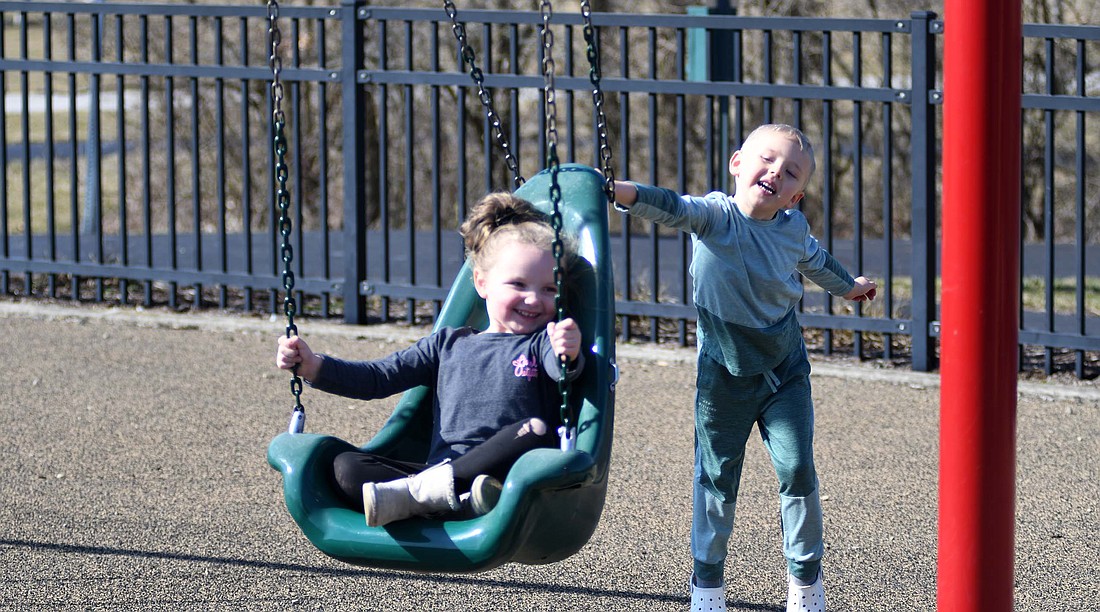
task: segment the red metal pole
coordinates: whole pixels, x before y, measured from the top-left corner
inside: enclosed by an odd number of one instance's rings
[[[1019,242],[1021,218],[1021,141],[1022,41],[1021,0],[945,0],[943,155],[943,225],[941,335],[941,412],[937,602],[940,612],[993,612],[1013,610],[1016,393],[1018,365]]]

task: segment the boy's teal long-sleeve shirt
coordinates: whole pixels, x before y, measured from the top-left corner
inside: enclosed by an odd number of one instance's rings
[[[801,274],[833,295],[844,296],[854,287],[853,277],[812,237],[806,217],[798,210],[783,210],[770,220],[762,221],[745,216],[737,207],[731,195],[715,191],[702,197],[679,194],[665,188],[636,184],[638,197],[629,214],[692,234],[693,258],[690,269],[693,279],[693,299],[699,313],[698,330],[700,351],[721,363],[735,376],[749,376],[771,370],[802,343],[801,328],[794,313],[804,291],[796,274]]]

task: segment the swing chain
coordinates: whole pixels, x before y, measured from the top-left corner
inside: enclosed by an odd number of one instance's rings
[[[596,115],[596,130],[599,146],[600,161],[605,183],[605,189],[609,202],[615,202],[614,191],[615,178],[611,162],[612,154],[609,143],[607,118],[604,109],[604,96],[601,86],[602,77],[599,58],[598,43],[598,37],[592,23],[591,16],[592,10],[589,0],[581,0],[581,13],[584,23],[583,33],[587,46],[587,56],[590,66],[590,81],[593,86],[592,97]]]
[[[279,212],[278,227],[282,240],[280,248],[281,258],[283,262],[282,283],[285,292],[283,308],[287,321],[286,332],[287,338],[297,334],[297,328],[294,322],[297,306],[293,295],[294,275],[291,266],[293,259],[293,248],[291,243],[292,221],[289,214],[290,196],[287,186],[288,170],[286,162],[287,146],[285,135],[286,118],[282,108],[284,92],[281,80],[282,62],[279,52],[281,33],[278,23],[279,7],[277,0],[268,0],[268,10],[270,51],[269,62],[272,72],[271,96],[272,104],[273,149],[275,154],[274,174],[276,183],[275,198]],[[292,371],[291,390],[295,403],[288,430],[291,434],[303,431],[305,414],[301,399],[303,384],[296,365]]]
[[[552,253],[555,259],[554,275],[556,320],[560,322],[564,317],[564,265],[563,216],[561,210],[562,191],[559,182],[560,163],[557,151],[556,94],[554,83],[555,62],[552,55],[553,43],[553,33],[550,27],[552,8],[550,0],[541,0],[540,11],[543,24],[540,32],[543,52],[542,65],[544,80],[544,106],[545,112],[547,165],[550,175],[551,224],[554,234]],[[561,427],[561,450],[572,450],[575,446],[575,427],[573,423],[569,404],[570,386],[566,378],[568,359],[567,355],[560,355],[560,372],[558,387],[562,400],[560,409]]]
[[[520,187],[525,181],[519,170],[518,163],[512,152],[510,144],[505,136],[502,123],[494,108],[491,94],[484,86],[484,73],[477,65],[474,51],[468,42],[465,25],[457,20],[457,8],[452,0],[444,0],[444,6],[445,10],[452,23],[451,29],[460,46],[460,55],[464,66],[468,66],[470,75],[478,87],[478,96],[483,107],[497,143],[504,153],[505,162],[512,174],[515,187]]]

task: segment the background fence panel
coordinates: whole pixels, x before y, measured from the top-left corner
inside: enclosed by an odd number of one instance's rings
[[[282,265],[274,206],[268,19],[264,6],[19,2],[0,2],[0,112],[0,295],[115,303],[278,312]],[[851,270],[880,280],[879,298],[871,304],[844,303],[808,284],[800,315],[812,350],[900,362],[923,371],[937,367],[939,124],[942,21],[921,11],[896,19],[831,19],[718,15],[698,7],[684,15],[594,14],[615,175],[693,193],[730,189],[727,158],[755,124],[787,122],[802,128],[815,144],[818,165],[801,206],[819,240]],[[294,267],[300,312],[360,323],[375,321],[431,322],[462,261],[462,246],[455,230],[468,209],[486,191],[513,188],[513,181],[477,87],[463,62],[447,15],[439,9],[380,7],[346,0],[332,7],[281,5],[280,18],[292,191]],[[1021,279],[1021,369],[1049,373],[1068,370],[1085,379],[1100,374],[1100,258],[1096,243],[1100,221],[1100,146],[1094,124],[1100,111],[1100,27],[1025,24],[1023,275]],[[522,176],[541,170],[546,150],[538,13],[521,11],[459,10],[488,94]],[[622,340],[694,343],[689,237],[615,214],[612,227]],[[599,165],[591,76],[581,15],[563,10],[552,16],[562,160]]]

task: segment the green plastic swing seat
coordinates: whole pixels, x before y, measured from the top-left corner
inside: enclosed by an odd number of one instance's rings
[[[567,163],[559,168],[563,229],[574,241],[581,259],[568,295],[569,313],[581,326],[585,347],[591,347],[583,373],[570,387],[571,402],[577,414],[576,450],[539,449],[522,456],[509,472],[498,504],[489,514],[473,519],[411,519],[376,528],[366,526],[362,510],[349,508],[340,501],[330,472],[334,455],[355,447],[330,435],[282,433],[270,443],[267,461],[283,474],[285,499],[288,510],[312,545],[331,557],[356,565],[424,572],[478,572],[507,563],[541,564],[559,561],[581,550],[597,527],[604,503],[610,462],[616,378],[614,300],[606,196],[601,175],[589,167]],[[430,437],[432,389],[421,387],[405,392],[388,421],[363,449],[401,459],[424,461]],[[469,264],[462,267],[437,319],[436,327],[471,325],[482,328],[487,324],[483,302],[473,287]],[[526,182],[516,193],[549,213],[549,171],[543,171]]]

